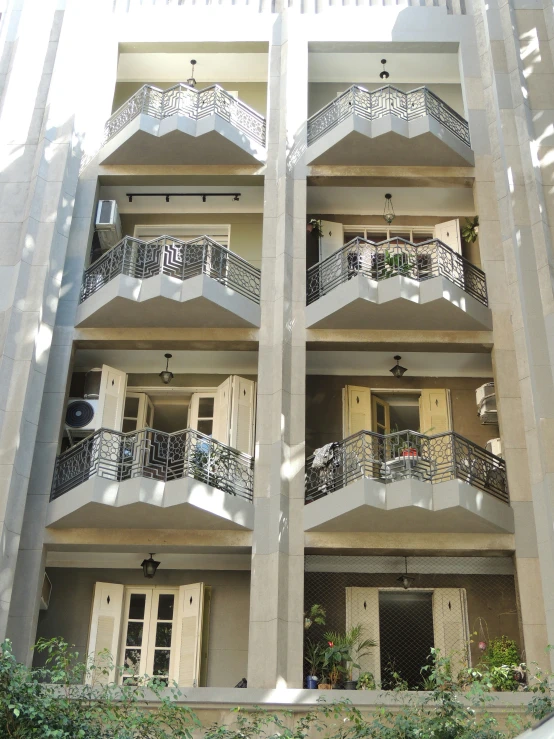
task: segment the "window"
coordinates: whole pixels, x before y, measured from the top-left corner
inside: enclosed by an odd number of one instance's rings
[[[215,411],[215,393],[194,393],[191,398],[190,413],[190,427],[208,436],[213,434]]]
[[[139,675],[152,676],[167,683],[174,673],[174,639],[176,627],[176,618],[178,589],[168,590],[155,588],[127,589],[124,610],[124,624],[121,663],[124,667],[122,678],[122,683],[134,683]]]
[[[168,235],[180,240],[187,241],[206,235],[225,247],[229,248],[230,240],[230,232],[231,228],[229,224],[162,224],[158,225],[135,225],[134,237],[148,241],[159,237],[162,235]]]
[[[358,236],[367,239],[376,243],[390,239],[397,238],[401,238],[414,243],[420,243],[434,238],[434,231],[433,227],[414,227],[406,226],[401,228],[374,226],[344,226],[344,242],[347,243]]]

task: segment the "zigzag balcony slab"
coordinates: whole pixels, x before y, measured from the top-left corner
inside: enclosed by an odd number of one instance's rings
[[[376,282],[362,273],[355,276],[331,289],[306,307],[306,327],[321,329],[358,329],[362,328],[440,330],[492,330],[492,318],[490,309],[443,276],[435,277],[422,281],[398,275]]]
[[[304,527],[306,531],[353,532],[464,533],[489,533],[493,532],[514,533],[514,517],[513,510],[509,505],[461,480],[455,479],[437,483],[427,482],[411,478],[388,483],[368,478],[361,478],[338,490],[307,504],[304,509]]]
[[[97,476],[94,476],[49,503],[47,517],[47,526],[58,528],[124,528],[244,530],[253,530],[254,508],[251,502],[188,477],[167,482],[139,477],[118,482]]]
[[[77,312],[76,326],[89,327],[106,327],[115,325],[121,327],[222,327],[260,327],[260,305],[207,275],[201,274],[184,280],[163,273],[144,279],[120,274],[109,281],[80,304]]]

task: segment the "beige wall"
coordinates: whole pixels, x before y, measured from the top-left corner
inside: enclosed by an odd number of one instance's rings
[[[200,213],[190,214],[183,214],[172,213],[168,214],[121,214],[122,232],[127,235],[133,235],[135,226],[139,225],[202,224],[231,224],[230,249],[256,267],[261,267],[262,221],[262,214],[253,213],[235,214],[204,214]]]
[[[61,636],[76,647],[79,654],[84,655],[86,651],[94,585],[97,581],[118,583],[137,586],[153,585],[160,586],[176,586],[190,583],[201,582],[212,587],[208,660],[208,686],[219,687],[233,687],[241,678],[246,677],[248,640],[249,600],[250,573],[239,571],[184,571],[163,569],[163,554],[159,558],[162,562],[154,581],[146,582],[139,567],[141,560],[137,558],[137,570],[48,568],[47,572],[52,584],[52,594],[48,611],[40,611],[37,639]],[[35,655],[35,664],[39,665],[45,656]]]
[[[337,93],[344,91],[353,84],[357,84],[369,90],[378,89],[383,84],[359,82],[353,81],[349,83],[310,83],[308,87],[308,111],[309,117],[336,98]],[[426,85],[427,87],[446,103],[465,118],[461,85],[457,84],[437,84]],[[421,82],[408,83],[392,83],[397,88],[404,91],[409,91],[425,85]]]
[[[263,116],[266,116],[267,100],[267,87],[266,83],[260,82],[228,82],[222,83],[198,79],[197,90],[216,84],[220,84],[225,89],[231,91],[236,91],[240,100],[248,105]],[[185,82],[187,75],[185,75],[183,80],[161,82],[150,80],[146,80],[139,82],[118,82],[115,89],[112,112],[116,110],[124,103],[144,84],[150,84],[163,90],[167,89],[180,82]]]
[[[475,399],[475,389],[492,378],[448,378],[406,377],[399,380],[391,376],[385,377],[335,376],[308,376],[306,386],[306,452],[307,456],[323,444],[342,439],[342,389],[348,384],[364,387],[400,389],[447,388],[451,391],[452,414],[454,431],[483,447],[488,440],[499,436],[498,426],[479,424]]]

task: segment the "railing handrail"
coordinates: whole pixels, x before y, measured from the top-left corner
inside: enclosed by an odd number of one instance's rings
[[[306,459],[306,500],[311,501],[345,487],[356,479],[367,477],[378,479],[385,484],[406,477],[413,477],[431,482],[440,482],[452,479],[463,480],[509,505],[509,498],[505,460],[454,431],[443,432],[432,435],[406,430],[383,434],[362,430],[336,443],[330,465],[313,469],[314,453]],[[415,448],[418,453],[413,455],[402,454],[403,450]],[[396,470],[397,461],[403,457],[405,466]],[[440,439],[449,439],[441,445]],[[368,443],[367,438],[373,440],[373,444]]]
[[[83,273],[80,295],[81,304],[118,275],[123,274],[139,279],[145,279],[161,273],[183,280],[203,274],[222,283],[244,297],[260,304],[261,270],[208,235],[201,235],[188,240],[179,239],[168,235],[161,235],[148,241],[126,236],[90,265]],[[151,259],[155,251],[156,263]]]
[[[340,105],[342,100],[352,94],[355,98],[351,113],[356,112],[355,97],[357,92],[370,97],[377,96],[385,91],[393,91],[404,98],[406,103],[405,120],[411,120],[421,117],[421,113],[411,116],[407,104],[410,96],[423,92],[424,96],[424,102],[425,114],[430,115],[438,120],[464,143],[470,147],[469,125],[465,118],[456,111],[425,85],[405,91],[393,85],[386,85],[370,90],[360,85],[354,84],[348,88],[309,117],[307,122],[308,132],[308,145],[324,132],[319,132],[315,138],[311,139],[310,128],[313,122],[330,110]],[[438,118],[432,110],[428,110],[425,98],[428,94],[439,103],[442,109],[448,112],[464,129],[464,136],[462,136],[445,121]],[[391,114],[399,116],[399,112],[391,109],[380,110],[375,119],[385,114]],[[327,128],[333,128],[337,121],[333,121]],[[370,114],[369,119],[374,119]]]
[[[359,272],[374,280],[379,281],[400,275],[417,281],[427,280],[434,277],[444,277],[485,306],[489,306],[485,272],[438,238],[432,238],[418,243],[414,243],[402,237],[395,237],[375,242],[360,236],[356,236],[329,256],[307,269],[306,273],[307,283],[306,297],[308,306]],[[384,261],[380,262],[375,259],[380,256]],[[424,258],[428,260],[421,264],[419,260]]]
[[[175,90],[186,90],[198,96],[211,90],[214,90],[222,94],[244,111],[247,112],[261,124],[265,124],[266,120],[264,116],[239,98],[232,95],[224,88],[220,85],[216,83],[209,85],[204,88],[198,89],[183,82],[179,82],[165,89],[160,88],[148,83],[143,85],[110,115],[105,124],[104,144],[120,130],[125,126],[123,126],[109,136],[106,135],[111,123],[121,115],[132,100],[147,90],[149,90],[160,95],[163,102],[163,96]],[[163,103],[160,107],[160,112],[148,111],[148,115],[157,118],[161,120],[168,116],[163,114]],[[261,143],[265,145],[265,132]],[[173,110],[170,115],[176,114]]]

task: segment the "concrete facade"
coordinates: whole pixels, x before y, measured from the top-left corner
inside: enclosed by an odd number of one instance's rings
[[[30,663],[36,636],[64,635],[84,650],[95,580],[138,585],[140,559],[152,550],[162,562],[159,584],[180,585],[214,577],[209,687],[230,687],[246,675],[252,689],[302,689],[305,554],[380,554],[513,557],[518,614],[508,624],[527,660],[547,665],[546,646],[554,643],[554,330],[552,163],[554,159],[554,11],[542,0],[469,0],[430,6],[362,4],[327,7],[324,1],[210,6],[124,0],[10,0],[0,26],[0,143],[3,159],[0,182],[0,637],[10,636],[19,658]],[[83,506],[110,494],[92,477],[71,501],[58,498],[59,516],[52,514],[50,488],[73,374],[106,363],[130,374],[129,388],[151,386],[166,351],[180,364],[172,388],[211,389],[230,373],[257,379],[253,503],[234,501],[223,516],[227,494],[205,488],[189,522],[121,508],[109,526]],[[416,481],[401,499],[408,512],[396,526],[358,526],[354,516],[339,526],[305,522],[304,460],[318,445],[342,439],[341,390],[347,385],[380,388],[446,388],[451,390],[453,429],[480,446],[500,435],[507,471],[511,511],[498,501],[478,512],[480,493],[449,482],[452,507],[471,508],[485,525],[456,525],[455,515],[443,529],[410,528],[409,500]],[[393,190],[398,226],[430,226],[454,218],[479,214],[479,241],[463,245],[463,256],[486,273],[488,305],[464,305],[462,288],[449,292],[446,279],[425,314],[409,307],[421,289],[413,280],[392,312],[389,306],[393,280],[378,283],[384,299],[372,301],[369,314],[358,310],[348,281],[306,309],[307,220],[315,217],[347,224],[382,225],[382,197]],[[204,277],[203,298],[181,294],[158,316],[129,284],[124,318],[118,317],[116,280],[92,297],[103,304],[79,304],[81,278],[95,244],[94,222],[98,198],[118,200],[124,236],[140,225],[230,224],[230,248],[261,270],[261,306],[241,302]],[[266,117],[266,142],[252,153],[236,125],[219,121],[210,137],[191,136],[187,126],[155,138],[140,115],[102,149],[104,122],[145,82],[166,89],[189,74],[153,69],[153,79],[122,77],[120,58],[131,53],[175,56],[178,62],[214,57],[225,86]],[[402,144],[381,150],[368,122],[364,136],[349,139],[339,125],[308,147],[307,118],[351,84],[379,85],[364,68],[352,69],[352,55],[371,66],[373,55],[391,58],[391,84],[395,84],[394,58],[412,55],[416,69],[397,83],[404,90],[427,84],[469,122],[471,150],[430,117],[424,150],[400,126],[395,135]],[[483,427],[476,418],[474,389],[492,378],[496,386],[499,426]],[[424,79],[418,65],[425,54],[454,56],[458,79]],[[241,204],[208,198],[210,211],[186,198],[162,198],[170,190],[190,193],[241,191]],[[243,54],[263,65],[263,79],[224,71]],[[45,567],[53,584],[51,608],[38,618]],[[377,192],[379,205],[348,215],[357,189],[370,202]],[[409,371],[400,384],[386,372],[400,352]],[[126,194],[141,188],[157,201],[134,210]],[[351,70],[349,78],[333,79],[322,55]],[[235,656],[224,655],[226,638],[235,639],[234,623],[241,633]],[[186,518],[191,491],[178,490],[179,516]],[[341,300],[348,307],[338,324],[325,320]],[[324,522],[343,513],[329,495]],[[133,488],[133,502],[157,492]],[[72,524],[52,525],[70,510]],[[332,160],[323,154],[336,143]],[[101,307],[102,322],[92,320]]]

